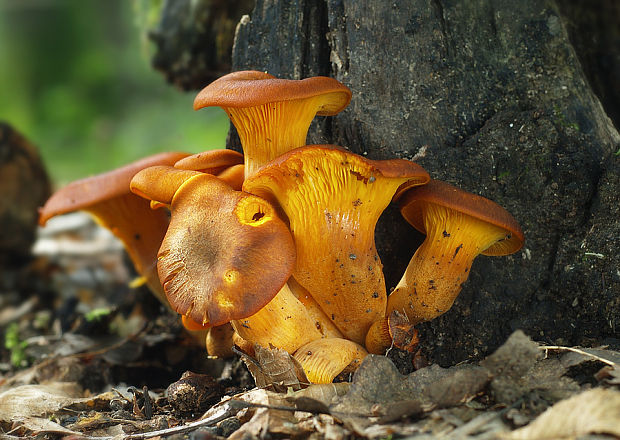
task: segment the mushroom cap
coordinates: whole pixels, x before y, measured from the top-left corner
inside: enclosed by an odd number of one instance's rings
[[[345,108],[349,103],[352,95],[350,89],[335,79],[321,76],[297,80],[279,79],[267,73],[258,71],[238,71],[223,76],[202,89],[196,97],[194,103],[194,110],[206,107],[213,106],[236,108],[252,107],[272,102],[302,99],[325,94],[325,102],[319,107],[317,114],[323,116],[335,115]]]
[[[142,169],[156,165],[172,165],[183,158],[189,156],[189,153],[173,152],[167,152],[150,156],[114,170],[94,176],[78,180],[71,183],[54,193],[40,210],[39,222],[42,227],[48,219],[57,215],[88,208],[100,202],[124,195],[130,194],[130,182],[133,176]]]
[[[204,174],[198,171],[177,169],[172,166],[164,166],[156,165],[142,170],[135,174],[131,180],[130,184],[130,188],[133,193],[153,202],[166,205],[170,205],[175,194],[181,185],[192,177]]]
[[[148,202],[130,192],[130,182],[133,176],[143,168],[159,164],[171,165],[190,154],[174,152],[153,155],[115,170],[73,182],[56,192],[40,210],[39,222],[43,226],[50,217],[78,210],[84,210],[93,215],[100,224],[108,229],[122,241],[138,273],[144,276],[151,291],[167,306],[167,302],[161,285],[157,276],[156,265],[157,252],[165,234],[169,221],[167,213],[163,210],[152,211]]]
[[[314,384],[331,383],[338,374],[353,372],[360,366],[361,362],[368,353],[363,347],[356,343],[347,339],[337,338],[321,338],[308,343],[300,347],[295,353],[293,357],[300,363],[307,377]]]
[[[431,180],[428,184],[408,190],[400,197],[399,202],[402,215],[411,225],[421,232],[426,234],[424,218],[424,212],[422,208],[424,204],[435,204],[461,213],[506,230],[506,238],[497,242],[481,252],[483,255],[494,256],[508,255],[518,251],[524,244],[524,235],[518,223],[510,213],[498,204],[484,197],[467,192],[449,184],[438,180]]]
[[[294,266],[295,250],[291,235],[286,225],[277,215],[273,207],[261,198],[235,190],[215,176],[201,173],[191,176],[179,186],[171,201],[171,222],[158,254],[158,268],[159,276],[169,301],[174,310],[198,323],[211,326],[221,325],[235,319],[243,319],[257,312],[273,298],[286,282]]]
[[[242,164],[238,164],[227,168],[217,174],[218,178],[224,181],[228,184],[235,190],[240,191],[242,187],[245,175],[245,166]]]
[[[243,155],[236,151],[228,149],[217,149],[203,152],[188,156],[178,161],[174,165],[175,168],[199,171],[211,174],[217,174],[225,169],[235,165],[243,163]]]

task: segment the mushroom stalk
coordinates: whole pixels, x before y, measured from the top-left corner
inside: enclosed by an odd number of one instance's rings
[[[505,228],[490,226],[488,223],[435,204],[429,204],[425,209],[424,223],[427,234],[426,239],[416,251],[409,264],[404,275],[388,299],[388,314],[395,310],[405,313],[413,324],[430,320],[446,312],[452,305],[468,277],[473,260],[481,253],[491,246],[509,235]]]
[[[310,125],[316,114],[317,109],[323,97],[319,96],[305,99],[267,103],[256,107],[240,108],[224,108],[238,132],[244,151],[245,176],[251,176],[262,166],[271,160],[295,148],[305,145],[307,133]]]
[[[302,303],[294,295],[286,284],[269,303],[253,315],[243,319],[232,321],[233,329],[244,339],[249,342],[258,344],[265,347],[274,346],[293,354],[300,346],[322,337],[313,320]]]

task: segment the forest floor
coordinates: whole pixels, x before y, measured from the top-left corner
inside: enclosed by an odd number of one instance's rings
[[[0,270],[0,333],[4,339],[0,352],[0,437],[145,439],[155,437],[205,439],[224,437],[236,439],[267,438],[352,438],[479,439],[572,438],[595,439],[620,438],[620,353],[617,347],[578,348],[542,346],[518,331],[483,361],[464,363],[447,368],[431,365],[412,371],[412,356],[394,349],[385,356],[368,356],[356,373],[330,385],[308,385],[286,353],[267,349],[257,352],[256,359],[244,358],[250,369],[238,358],[227,360],[209,358],[201,344],[184,331],[177,317],[166,312],[143,286],[135,289],[127,260],[118,242],[80,213],[56,219],[42,233],[34,249],[34,259]]]

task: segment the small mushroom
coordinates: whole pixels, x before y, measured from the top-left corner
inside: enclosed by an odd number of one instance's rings
[[[278,79],[268,73],[256,71],[237,71],[224,76],[205,87],[196,97],[194,104],[195,111],[203,107],[218,106],[225,110],[238,132],[244,152],[246,178],[251,175],[264,164],[291,149],[305,145],[308,128],[316,115],[326,116],[337,114],[349,104],[351,97],[351,91],[336,79],[325,77],[314,77],[301,80]]]
[[[319,145],[302,147],[289,152],[268,163],[244,182],[243,189],[280,205],[288,217],[297,252],[297,260],[293,274],[296,281],[309,291],[324,312],[347,339],[362,343],[371,324],[384,316],[387,298],[381,262],[375,247],[374,234],[376,222],[399,186],[410,180],[424,185],[430,178],[418,164],[402,159],[372,161],[334,146]]]
[[[430,320],[446,312],[452,305],[468,277],[473,260],[480,254],[494,256],[508,255],[517,251],[523,246],[524,236],[517,222],[506,210],[489,199],[466,192],[444,182],[433,180],[426,185],[408,190],[398,201],[403,217],[418,230],[427,236],[413,256],[402,278],[388,299],[388,313],[395,310],[405,313],[413,324]]]
[[[164,304],[168,304],[159,281],[156,268],[157,252],[168,227],[169,219],[165,210],[151,210],[147,201],[130,192],[130,182],[133,176],[142,169],[156,165],[171,165],[189,154],[173,152],[153,155],[115,170],[73,182],[54,193],[40,210],[39,224],[43,227],[48,219],[54,216],[78,210],[85,210],[94,216],[99,223],[108,229],[122,241],[138,273],[144,277],[150,289]]]
[[[158,273],[168,299],[174,310],[200,324],[207,326],[219,326],[232,320],[246,318],[256,313],[276,295],[288,278],[295,262],[295,250],[291,235],[286,225],[277,215],[273,207],[260,197],[234,190],[220,179],[209,174],[167,167],[153,167],[140,171],[131,182],[131,190],[149,199],[170,205],[171,221],[158,254]]]
[[[300,347],[293,356],[301,365],[307,377],[311,382],[316,384],[331,383],[339,374],[353,372],[358,368],[362,360],[368,353],[362,346],[350,340],[339,338],[325,338],[315,340]]]

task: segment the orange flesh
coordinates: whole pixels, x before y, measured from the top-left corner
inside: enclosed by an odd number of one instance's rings
[[[397,310],[406,314],[412,324],[430,320],[446,312],[452,305],[469,275],[469,271],[474,258],[497,241],[505,238],[508,232],[501,228],[434,204],[425,204],[422,209],[424,210],[424,221],[427,237],[412,258],[403,277],[388,298],[387,314]]]
[[[310,125],[326,96],[316,96],[311,98],[269,103],[255,107],[241,108],[224,108],[238,132],[244,152],[245,177],[251,176],[263,165],[288,151],[306,144],[307,131]]]

